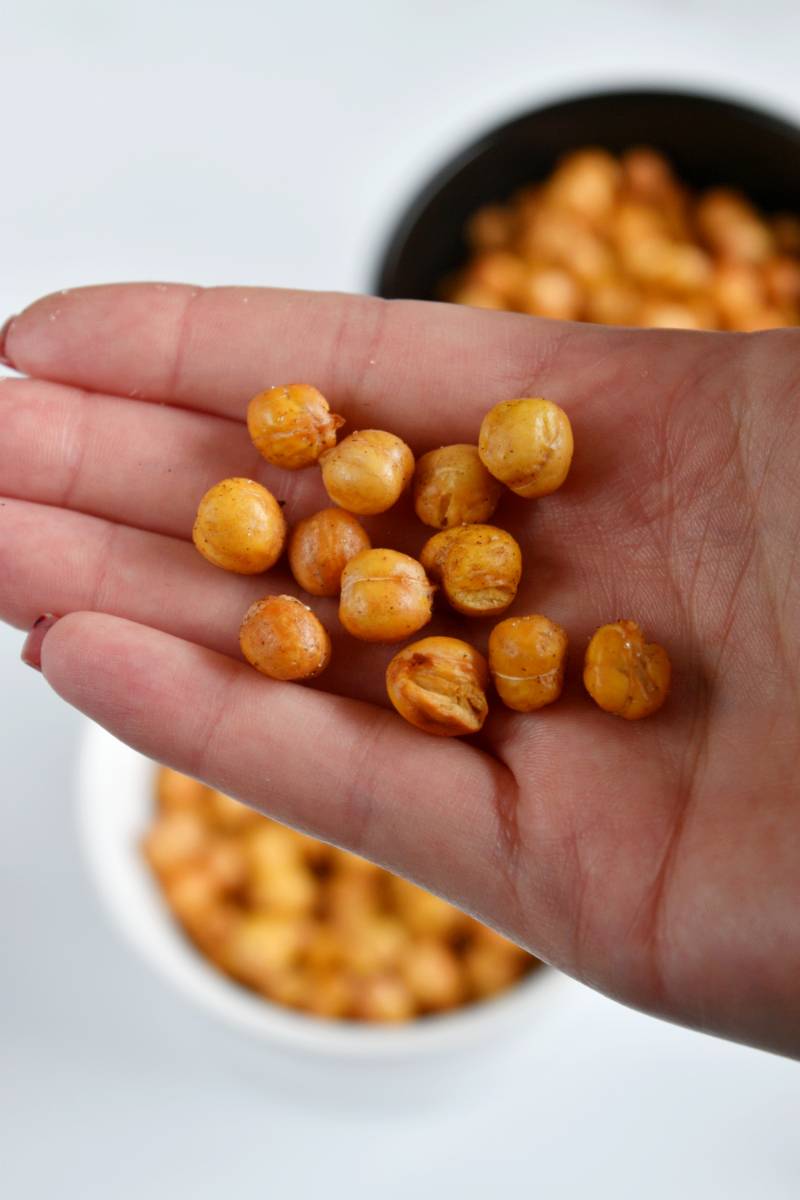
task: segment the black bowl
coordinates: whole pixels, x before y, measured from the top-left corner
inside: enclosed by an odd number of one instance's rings
[[[697,187],[728,185],[740,189],[765,211],[800,211],[800,129],[774,115],[731,101],[694,94],[662,91],[624,91],[589,95],[533,110],[488,132],[455,155],[419,192],[397,223],[379,267],[374,287],[377,294],[387,298],[435,299],[440,280],[463,264],[469,253],[462,233],[467,219],[483,204],[505,200],[518,188],[546,177],[564,152],[591,144],[619,152],[635,145],[650,145],[666,154],[682,180]]]

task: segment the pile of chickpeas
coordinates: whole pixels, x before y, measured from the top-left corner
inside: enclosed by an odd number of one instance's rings
[[[288,561],[298,585],[312,596],[339,596],[339,623],[352,637],[368,642],[395,643],[412,637],[431,620],[436,588],[456,613],[476,619],[498,617],[515,601],[523,569],[521,547],[509,532],[490,523],[504,486],[527,501],[547,496],[564,484],[573,456],[573,434],[567,414],[556,404],[539,396],[498,402],[482,420],[477,445],[457,444],[432,449],[415,462],[411,449],[395,434],[380,430],[359,430],[336,442],[343,418],[331,413],[326,399],[310,384],[272,387],[251,399],[246,418],[252,443],[273,466],[296,470],[320,465],[323,484],[335,505],[300,521],[289,534],[280,504],[266,487],[247,478],[229,478],[215,485],[201,499],[193,532],[196,547],[211,564],[241,574],[261,574],[276,563],[288,538]],[[429,734],[450,737],[479,732],[489,712],[487,689],[490,674],[501,701],[516,712],[530,713],[556,701],[561,694],[568,641],[565,631],[543,614],[526,614],[502,620],[490,632],[488,662],[469,642],[453,637],[427,637],[403,647],[387,665],[386,687],[389,700],[406,721]],[[670,661],[662,646],[647,643],[635,621],[620,620],[599,628],[587,647],[584,671],[585,688],[601,708],[630,720],[650,715],[664,703],[670,684]],[[329,665],[332,649],[329,633],[312,609],[294,595],[268,595],[250,605],[238,632],[242,654],[257,670],[277,680],[298,681],[316,677]],[[422,523],[438,530],[422,545],[418,559],[388,547],[373,547],[357,516],[387,512],[413,481],[414,510]]]
[[[142,849],[175,918],[202,954],[227,975],[273,1001],[324,1018],[398,1023],[485,999],[508,988],[538,964],[529,954],[441,899],[360,858],[289,829],[184,775],[162,767],[157,776],[157,812]]]
[[[485,206],[476,212],[465,230],[471,253],[467,266],[443,284],[442,297],[457,303],[493,309],[512,310],[543,317],[617,325],[695,329],[753,331],[800,324],[800,217],[789,214],[763,216],[742,194],[721,186],[696,195],[679,181],[664,156],[649,148],[633,148],[618,158],[602,149],[588,148],[568,154],[544,182],[520,189],[507,203]]]

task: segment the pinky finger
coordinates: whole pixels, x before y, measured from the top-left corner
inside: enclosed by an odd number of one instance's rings
[[[498,842],[498,796],[511,782],[506,768],[472,745],[425,737],[394,714],[373,705],[267,679],[226,656],[149,627],[104,614],[74,613],[59,620],[48,632],[42,646],[42,674],[61,697],[144,754],[197,777],[280,820],[359,853],[416,880],[490,919],[503,908],[504,872],[494,882],[486,867]]]

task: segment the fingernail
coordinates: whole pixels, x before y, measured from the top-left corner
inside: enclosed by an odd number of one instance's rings
[[[42,646],[46,635],[59,619],[56,615],[47,613],[38,617],[31,628],[25,640],[21,653],[21,658],[23,662],[37,670],[41,670],[41,658]]]
[[[15,319],[15,315],[6,320],[0,329],[0,364],[14,368],[13,364],[6,354],[5,349],[5,344],[8,333]]]

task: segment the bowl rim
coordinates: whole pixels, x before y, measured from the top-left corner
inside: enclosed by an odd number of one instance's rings
[[[77,776],[77,819],[80,848],[97,893],[122,939],[159,975],[200,1008],[241,1032],[284,1049],[300,1049],[321,1055],[349,1058],[404,1058],[468,1045],[512,1029],[516,1018],[550,1007],[550,999],[562,976],[546,966],[533,971],[512,988],[497,997],[454,1011],[395,1026],[339,1022],[290,1010],[248,991],[217,970],[197,952],[172,920],[142,856],[124,812],[144,814],[153,794],[140,781],[152,778],[156,764],[86,718],[80,740]],[[110,797],[109,791],[121,792],[123,797]],[[117,765],[112,779],[108,765]]]
[[[709,91],[695,91],[691,87],[662,85],[649,87],[632,85],[621,87],[600,87],[565,95],[526,108],[485,127],[475,136],[464,142],[435,169],[427,173],[396,210],[381,248],[374,258],[370,279],[371,293],[379,297],[399,298],[389,285],[409,236],[434,197],[462,170],[486,151],[498,138],[506,136],[533,119],[584,107],[600,101],[624,102],[658,100],[689,101],[708,110],[716,109],[749,121],[756,128],[769,128],[795,141],[800,149],[800,123],[794,122],[788,112],[784,115],[747,99]]]

